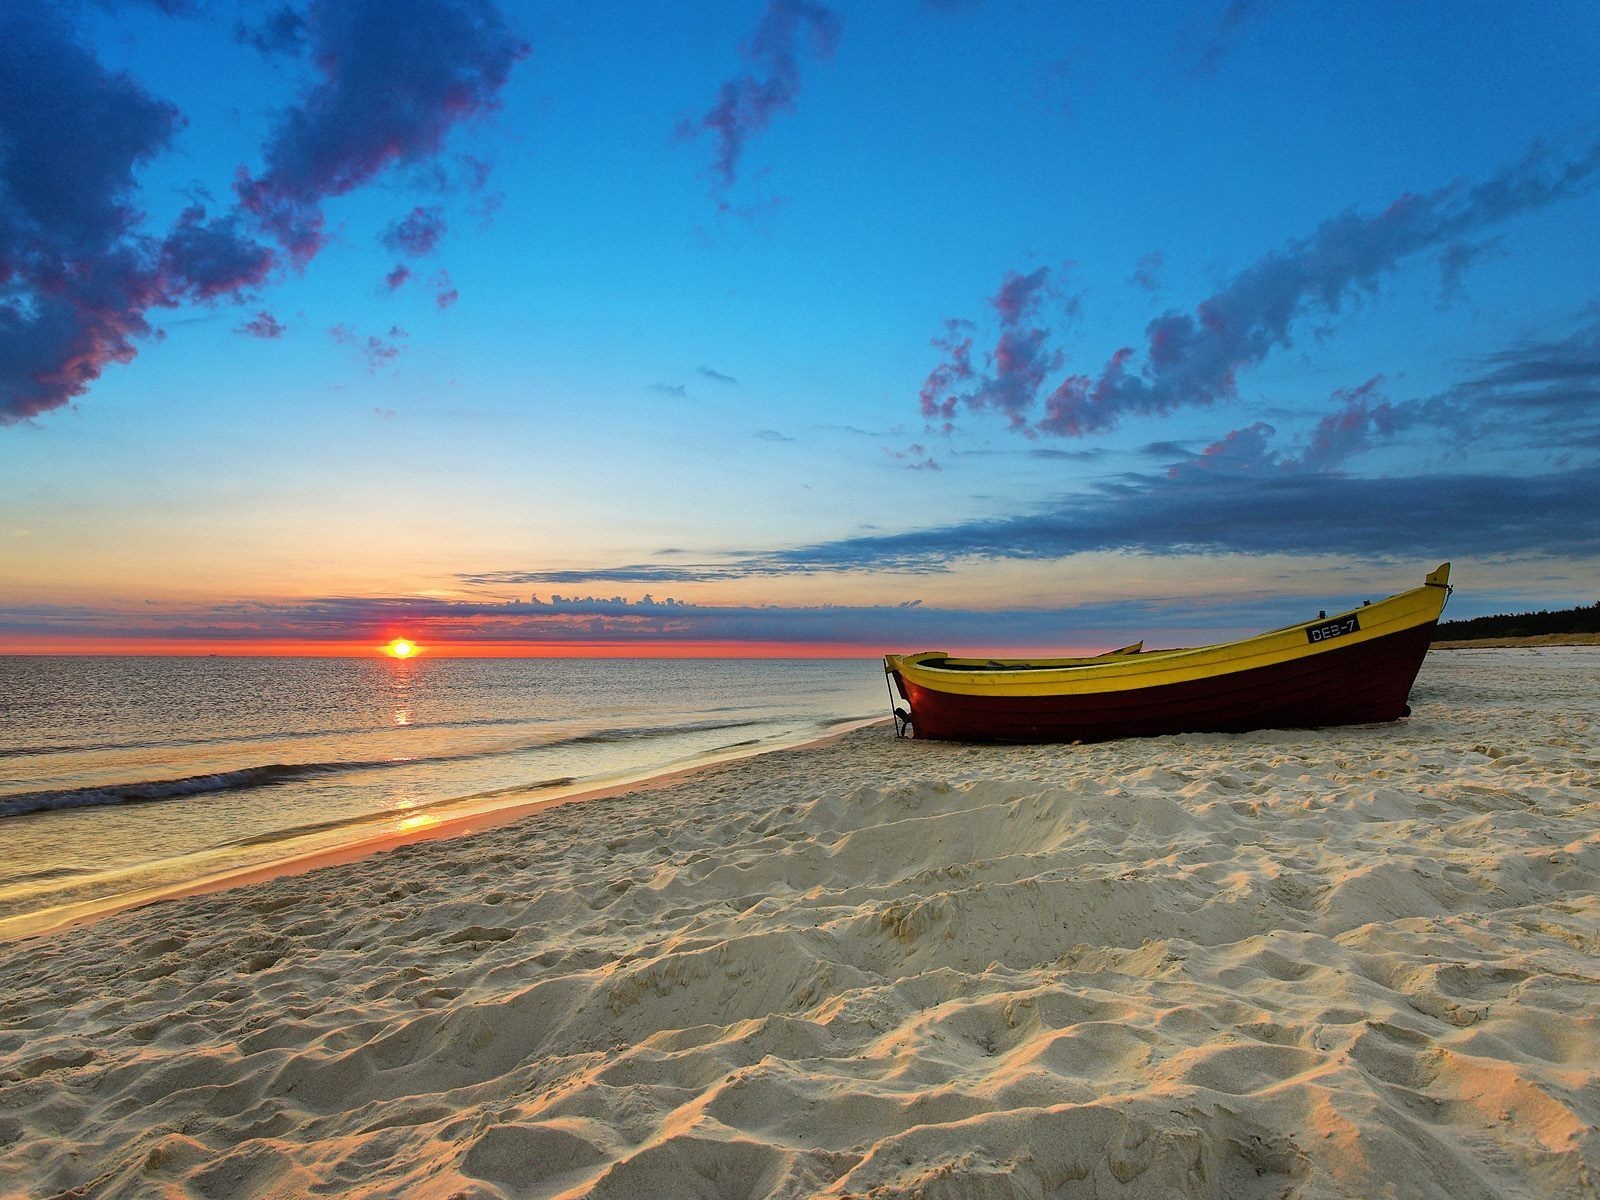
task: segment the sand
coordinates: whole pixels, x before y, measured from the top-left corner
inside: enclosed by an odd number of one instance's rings
[[[1584,650],[1492,650],[1429,658],[1405,724],[1342,730],[1178,737],[1087,747],[988,748],[898,741],[878,726],[821,747],[711,768],[662,789],[569,805],[457,840],[429,842],[299,876],[154,905],[61,933],[0,946],[0,1190],[31,1196],[281,1197],[342,1192],[405,1197],[697,1196],[1146,1197],[1595,1197],[1600,1166],[1600,654]]]

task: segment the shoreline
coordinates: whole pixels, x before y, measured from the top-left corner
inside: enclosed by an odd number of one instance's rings
[[[503,803],[367,837],[216,872],[181,883],[164,884],[47,908],[0,919],[0,947],[34,938],[43,938],[125,912],[168,901],[215,893],[354,862],[418,843],[462,838],[561,806],[670,787],[701,772],[775,753],[820,748],[855,731],[892,721],[887,716],[842,721],[837,728],[817,738],[714,753],[690,764],[628,773],[608,782],[574,786],[571,790],[542,789],[538,798]],[[395,813],[402,825],[410,818]]]

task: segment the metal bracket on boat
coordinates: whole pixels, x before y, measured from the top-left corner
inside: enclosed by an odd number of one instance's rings
[[[902,707],[896,702],[897,680],[886,665],[885,678],[896,728],[896,738],[906,738],[914,729],[914,723],[909,707]],[[902,690],[899,698],[909,702]]]
[[[897,707],[892,710],[896,725],[896,737],[905,738],[914,727],[912,717],[908,710]]]

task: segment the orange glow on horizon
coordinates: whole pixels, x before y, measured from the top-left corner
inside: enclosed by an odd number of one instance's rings
[[[392,641],[382,648],[382,652],[396,659],[407,659],[418,653],[421,649],[416,644],[406,639],[400,638]]]
[[[1124,641],[1112,635],[1099,642],[1035,644],[969,644],[953,640],[936,645],[832,642],[724,641],[612,642],[590,641],[534,642],[490,641],[446,643],[427,647],[428,658],[856,658],[875,659],[887,652],[906,653],[927,649],[1009,657],[1098,653]],[[55,638],[0,640],[0,655],[222,656],[227,657],[372,657],[374,649],[370,641],[233,640],[138,638]],[[1217,641],[1216,631],[1208,631],[1203,640]],[[1163,631],[1181,640],[1185,631]]]

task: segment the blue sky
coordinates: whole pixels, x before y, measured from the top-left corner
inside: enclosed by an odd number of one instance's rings
[[[0,648],[360,642],[391,633],[456,643],[689,646],[1101,645],[1148,632],[1222,632],[1413,584],[1440,559],[1455,558],[1462,613],[1593,600],[1600,546],[1600,297],[1597,293],[1600,15],[1591,5],[1298,5],[1251,0],[1125,8],[1011,0],[562,5],[488,0],[60,0],[0,18]]]

